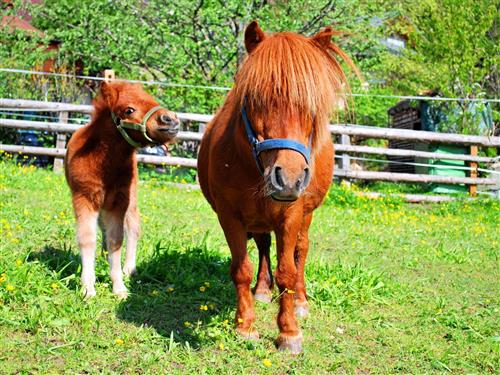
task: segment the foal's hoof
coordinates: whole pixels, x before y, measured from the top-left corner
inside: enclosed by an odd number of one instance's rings
[[[83,287],[82,290],[82,295],[85,301],[86,300],[90,299],[96,296],[96,291],[94,287]]]
[[[126,289],[121,288],[119,289],[113,289],[113,294],[118,297],[116,298],[123,299],[127,299],[128,297],[128,290]]]
[[[123,272],[124,276],[129,277],[136,274],[137,273],[135,265],[134,266],[130,266],[125,264],[123,268]]]
[[[258,331],[252,328],[245,328],[240,327],[236,328],[236,332],[237,332],[239,336],[246,340],[254,341],[259,339],[259,335]]]
[[[276,341],[276,344],[279,351],[289,351],[290,353],[295,355],[299,354],[303,351],[302,346],[302,335],[300,332],[298,335],[292,336],[286,336],[282,334],[279,335]]]
[[[297,318],[304,318],[308,316],[309,312],[309,306],[308,302],[297,302],[296,300],[295,305],[295,313]]]
[[[271,291],[267,291],[259,290],[254,292],[254,299],[257,301],[265,303],[270,303],[272,300],[272,295]]]

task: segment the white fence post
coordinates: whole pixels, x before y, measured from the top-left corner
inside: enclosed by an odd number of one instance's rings
[[[345,171],[346,171],[347,174],[350,170],[351,162],[349,154],[345,153],[342,155],[341,162],[341,169]],[[346,146],[350,146],[351,144],[350,136],[349,135],[341,134],[340,139],[340,144]],[[343,181],[348,185],[350,185],[350,181],[346,180]]]
[[[66,141],[67,135],[64,133],[57,133],[56,136],[56,148],[61,149],[67,148],[66,147]],[[53,170],[58,173],[62,172],[63,168],[63,158],[55,158],[54,161]],[[65,111],[59,113],[59,122],[62,123],[68,123],[69,113]]]

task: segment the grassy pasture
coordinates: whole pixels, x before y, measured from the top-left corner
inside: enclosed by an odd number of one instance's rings
[[[354,197],[351,190],[334,186],[325,204],[316,213],[310,233],[311,245],[307,276],[312,315],[301,323],[305,341],[303,354],[296,356],[276,351],[272,340],[277,336],[276,303],[256,305],[257,327],[262,337],[258,342],[244,342],[232,332],[235,296],[228,274],[229,252],[214,214],[199,192],[176,189],[153,179],[142,181],[139,190],[143,232],[138,251],[138,275],[127,281],[132,295],[124,302],[112,296],[106,258],[98,248],[97,273],[97,298],[84,302],[79,293],[79,262],[69,193],[62,175],[0,160],[0,373],[196,373],[201,374],[238,373],[291,373],[304,374],[345,373],[365,374],[388,373],[498,373],[500,369],[499,294],[500,205],[498,201],[461,202],[430,206],[404,204],[396,199],[370,201]],[[250,244],[252,257],[256,258],[255,246]]]

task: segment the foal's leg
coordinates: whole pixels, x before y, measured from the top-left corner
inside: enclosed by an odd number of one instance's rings
[[[128,294],[127,289],[123,281],[123,277],[121,263],[121,249],[123,241],[125,212],[121,211],[104,211],[102,212],[104,224],[106,231],[106,238],[108,253],[108,258],[110,265],[110,277],[112,281],[114,294],[122,298],[126,298]]]
[[[247,233],[241,222],[233,218],[231,213],[224,214],[219,212],[218,217],[232,255],[230,271],[232,279],[236,289],[237,299],[237,307],[235,319],[236,327],[236,331],[245,338],[250,339],[258,339],[259,335],[257,331],[253,327],[253,323],[255,319],[254,304],[253,298],[250,287],[253,274],[253,267],[247,252]]]
[[[305,285],[304,270],[305,272],[305,264],[309,245],[308,232],[312,219],[312,213],[304,218],[301,229],[299,233],[295,250],[295,260],[297,268],[297,279],[295,289],[295,312],[297,317],[304,317],[308,315],[309,307],[307,300],[307,295]]]
[[[129,202],[125,217],[125,232],[127,240],[126,243],[126,249],[125,262],[123,272],[125,276],[130,276],[136,272],[136,256],[137,244],[140,233],[140,218],[137,203],[137,171],[135,170],[133,179],[130,187]]]
[[[98,212],[90,209],[88,204],[82,199],[73,199],[73,203],[77,222],[77,240],[80,251],[82,263],[81,281],[82,285],[82,291],[85,298],[89,298],[96,295],[95,286],[95,260],[96,244],[97,226]]]
[[[262,302],[271,302],[273,283],[273,278],[271,268],[270,254],[271,238],[271,233],[252,233],[259,252],[259,264],[256,284],[253,290],[255,299]]]
[[[288,218],[276,231],[278,263],[275,276],[276,282],[279,288],[280,294],[280,307],[278,315],[278,324],[280,332],[276,342],[279,350],[289,350],[294,354],[299,354],[302,350],[302,335],[295,317],[294,304],[294,296],[297,277],[297,268],[295,263],[294,254],[297,241],[297,235],[300,229],[301,222],[300,218]]]
[[[139,211],[137,205],[135,196],[133,195],[125,216],[125,232],[127,241],[126,242],[126,249],[125,262],[123,272],[125,276],[130,276],[136,272],[136,256],[137,244],[140,233],[140,218]]]

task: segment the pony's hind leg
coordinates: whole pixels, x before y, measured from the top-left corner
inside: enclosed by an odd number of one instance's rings
[[[108,259],[110,266],[110,277],[112,281],[114,294],[122,298],[126,298],[128,295],[128,291],[124,283],[121,264],[121,249],[123,241],[124,229],[124,213],[113,211],[103,211],[103,220],[106,232],[106,238],[108,253]]]
[[[82,291],[85,298],[89,298],[96,295],[95,284],[95,254],[96,246],[97,224],[98,212],[85,209],[74,203],[77,223],[77,240],[80,251],[82,264],[81,280],[82,286]]]
[[[138,209],[135,204],[129,207],[125,216],[126,251],[125,260],[123,271],[125,276],[130,276],[136,272],[136,254],[137,244],[140,233],[140,218]]]
[[[270,257],[271,237],[271,233],[251,233],[257,246],[259,254],[259,262],[256,286],[253,289],[255,301],[256,300],[267,303],[271,302],[272,295],[273,281],[271,262]]]
[[[312,213],[305,217],[300,231],[298,235],[297,243],[295,249],[295,261],[297,269],[297,277],[295,289],[295,311],[297,318],[306,317],[309,312],[309,307],[305,285],[305,266],[309,245],[308,232],[312,219]]]

